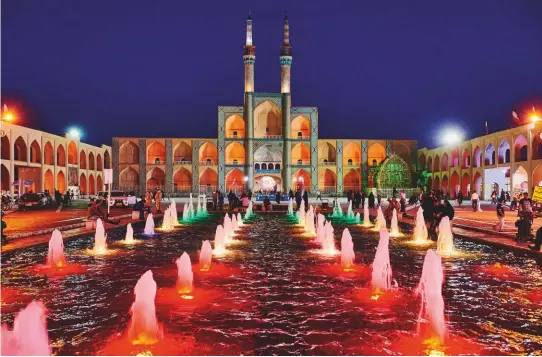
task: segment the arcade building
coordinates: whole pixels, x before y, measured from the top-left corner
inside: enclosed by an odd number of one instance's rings
[[[320,139],[318,133],[318,108],[311,106],[292,106],[290,87],[290,76],[293,59],[293,53],[290,41],[288,17],[284,18],[283,41],[280,47],[281,84],[280,93],[256,92],[254,75],[256,52],[252,34],[252,19],[249,13],[246,23],[246,39],[243,58],[244,68],[244,104],[240,106],[218,106],[218,138],[154,138],[114,137],[112,143],[112,160],[114,188],[127,191],[142,192],[159,188],[170,194],[202,193],[216,190],[240,192],[245,189],[256,191],[272,191],[274,187],[281,191],[302,187],[312,193],[340,193],[350,190],[381,190],[416,186],[417,144],[416,140]]]

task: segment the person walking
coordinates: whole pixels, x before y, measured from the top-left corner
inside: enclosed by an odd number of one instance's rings
[[[504,201],[504,199],[499,199],[496,209],[497,217],[499,221],[498,222],[495,226],[495,230],[501,232],[504,230],[505,220]]]
[[[216,211],[217,209],[218,194],[218,190],[216,191],[214,191],[213,194],[212,198],[213,202],[213,210]]]
[[[457,199],[458,207],[461,207],[462,206],[463,196],[462,192],[459,192],[457,195]]]
[[[304,190],[303,195],[303,200],[305,204],[305,208],[308,209],[309,205],[308,192],[307,190]]]
[[[375,207],[375,198],[373,192],[370,192],[369,196],[368,197],[368,204],[370,209],[374,209]]]
[[[148,189],[145,195],[145,202],[144,204],[149,213],[150,212],[151,212],[152,203],[153,197],[152,193],[150,189]]]
[[[380,207],[381,205],[381,196],[379,192],[377,195],[377,206]]]
[[[479,199],[479,196],[476,191],[474,191],[471,196],[471,201],[473,212],[476,212],[477,210],[478,203]]]
[[[160,208],[162,197],[163,196],[162,192],[160,188],[158,188],[155,195],[155,200],[156,212],[158,213],[162,213],[161,209]]]
[[[302,198],[301,192],[300,191],[296,191],[295,196],[295,198],[297,210],[299,210],[301,204]]]

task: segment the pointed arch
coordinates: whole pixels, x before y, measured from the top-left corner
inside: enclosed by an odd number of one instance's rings
[[[87,169],[87,161],[86,154],[84,150],[81,150],[80,152],[79,161],[80,169]]]
[[[103,189],[103,183],[101,175],[98,174],[96,179],[97,185],[97,191],[102,191]]]
[[[296,188],[298,187],[298,183],[302,182],[304,190],[310,192],[311,183],[310,179],[310,175],[306,170],[302,169],[299,169],[293,173],[292,177],[293,187]]]
[[[399,156],[395,154],[393,154],[383,162],[379,173],[377,178],[378,188],[406,188],[411,186],[412,182],[411,177],[411,173],[407,163]]]
[[[292,160],[291,163],[294,164],[310,164],[310,150],[308,146],[304,143],[298,143],[292,148],[291,155]]]
[[[56,153],[56,157],[57,165],[60,166],[65,166],[66,164],[66,154],[64,146],[61,143],[57,148]]]
[[[441,167],[441,171],[448,171],[449,167],[449,158],[447,153],[444,153],[442,157]]]
[[[422,153],[419,155],[418,162],[418,169],[422,171],[425,171],[426,169],[426,158],[424,153]]]
[[[542,159],[542,133],[533,133],[532,148],[531,146],[532,154],[532,158],[533,160]]]
[[[124,191],[136,191],[138,186],[139,186],[139,174],[136,170],[131,167],[128,167],[121,171],[119,179],[120,183],[120,186],[122,186]]]
[[[327,142],[320,145],[319,146],[318,158],[320,163],[335,163],[336,161],[336,149],[331,143]]]
[[[166,153],[165,147],[163,144],[157,141],[154,141],[148,145],[147,148],[147,163],[150,164],[165,164]]]
[[[361,148],[359,144],[354,142],[349,142],[343,149],[343,165],[358,166],[360,166],[359,165],[361,161]]]
[[[274,103],[269,100],[266,100],[258,105],[254,110],[254,138],[263,138],[269,136],[282,136],[282,113],[280,108]]]
[[[54,154],[54,150],[52,145],[51,142],[47,141],[44,146],[44,164],[49,165],[54,165],[54,159],[55,161]]]
[[[496,160],[496,156],[495,149],[492,143],[490,143],[486,146],[484,158],[485,160],[485,165],[495,165],[496,163],[495,158]]]
[[[238,142],[233,142],[226,146],[225,155],[226,164],[244,164],[245,162],[245,149],[243,145],[242,145]]]
[[[199,151],[199,159],[200,163],[210,165],[216,165],[218,160],[218,151],[216,145],[211,142],[208,141],[206,142],[200,146]]]
[[[119,151],[119,164],[139,164],[139,147],[132,141],[128,140],[121,145]]]
[[[506,139],[503,139],[500,144],[498,150],[498,162],[499,164],[510,163],[511,159],[510,155],[511,149],[510,145]]]
[[[33,163],[41,163],[41,150],[40,146],[36,140],[33,140],[30,146],[30,162]]]
[[[74,141],[70,141],[68,144],[68,164],[72,164],[76,165],[78,162],[77,163],[78,155],[77,146]]]
[[[10,175],[9,171],[6,166],[2,163],[0,164],[1,168],[0,176],[1,182],[1,190],[4,191],[10,191],[11,176]]]
[[[10,145],[10,141],[7,135],[1,137],[1,159],[4,160],[10,160],[10,153],[11,152]]]
[[[88,194],[90,195],[94,195],[96,194],[95,185],[95,180],[93,174],[91,174],[89,175],[88,186]]]
[[[95,158],[94,153],[90,152],[88,158],[88,164],[89,170],[95,170]]]
[[[481,197],[483,191],[482,188],[482,177],[478,171],[474,176],[473,182],[471,188],[471,193],[476,192]]]
[[[216,171],[209,167],[207,167],[199,176],[199,182],[200,186],[209,187],[213,188],[217,186],[218,184],[218,176]]]
[[[465,168],[470,168],[471,164],[471,161],[470,152],[468,148],[465,148],[463,152],[462,159],[462,167]]]
[[[433,168],[433,172],[437,173],[440,172],[440,156],[437,154],[434,159]]]
[[[173,178],[174,190],[176,192],[187,192],[191,190],[192,186],[192,173],[187,169],[183,167],[182,167],[176,171]]]
[[[66,192],[66,178],[62,170],[57,173],[56,184],[56,189],[60,191],[62,194]]]
[[[237,192],[243,189],[244,189],[245,185],[244,180],[244,175],[242,171],[236,168],[234,168],[227,173],[226,178],[226,185],[225,190],[229,192],[231,190],[235,192]]]
[[[103,171],[103,163],[102,158],[100,153],[98,153],[96,158],[97,170],[99,171]]]
[[[433,172],[433,159],[430,155],[427,160],[427,164],[426,167],[428,173],[429,171],[429,173]]]
[[[302,115],[297,115],[291,122],[291,130],[290,137],[294,139],[307,138],[310,136],[310,120],[306,117]]]
[[[27,161],[27,146],[25,141],[22,136],[20,136],[15,140],[14,145],[14,160],[19,161]]]
[[[235,114],[228,117],[225,122],[225,134],[227,138],[245,138],[245,123],[242,117],[237,114]]]
[[[441,185],[441,189],[444,195],[448,195],[449,193],[449,181],[447,175],[445,175],[447,174],[443,175]]]
[[[147,189],[155,190],[155,189],[159,188],[163,188],[165,181],[165,175],[164,171],[160,168],[159,167],[155,167],[147,173]]]
[[[481,167],[482,165],[482,151],[480,147],[478,146],[477,145],[473,151],[473,167]]]
[[[542,165],[537,165],[535,169],[533,170],[532,179],[532,185],[535,186],[542,186]]]
[[[54,191],[55,185],[54,180],[54,176],[51,170],[49,169],[45,171],[44,178],[44,190],[49,192],[52,194]]]
[[[520,193],[527,192],[528,192],[528,188],[529,186],[528,184],[529,176],[526,170],[523,166],[519,165],[514,173],[512,178],[513,186],[513,193],[516,195]]]
[[[192,160],[192,149],[190,145],[183,141],[178,144],[175,148],[174,153],[174,162],[191,162]]]
[[[87,181],[86,176],[84,173],[81,173],[79,181],[79,186],[81,194],[82,193],[88,193]]]
[[[378,143],[374,143],[368,147],[368,164],[372,166],[376,166],[379,165],[385,160],[386,156],[386,150],[384,146],[382,144]]]
[[[464,173],[462,179],[461,187],[462,193],[465,197],[469,197],[471,193],[471,184],[470,177],[468,173]]]
[[[459,147],[455,147],[451,149],[450,156],[450,167],[458,167],[460,164],[460,151]]]
[[[455,198],[456,198],[458,193],[461,191],[461,186],[459,177],[458,173],[454,171],[451,176],[450,181],[450,197]]]
[[[440,190],[440,179],[437,175],[434,179],[433,184],[433,189],[436,190]]]
[[[528,142],[526,138],[522,135],[519,135],[516,139],[514,143],[514,157],[516,162],[527,161],[528,151]]]
[[[325,192],[329,192],[325,189],[327,188],[336,188],[337,181],[336,177],[336,173],[332,170],[330,169],[326,169],[322,171],[321,171],[319,175],[319,180],[318,187]]]
[[[343,180],[343,186],[345,191],[352,190],[359,190],[361,187],[361,174],[359,169],[356,169],[352,168],[348,170],[345,173]]]
[[[110,155],[108,150],[106,149],[104,152],[104,168],[107,169],[111,169],[111,160]]]

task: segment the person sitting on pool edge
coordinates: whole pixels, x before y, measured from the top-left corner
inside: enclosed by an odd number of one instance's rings
[[[266,196],[263,201],[263,211],[266,212],[272,212],[272,207],[271,202],[268,196]]]
[[[91,205],[88,210],[89,218],[95,220],[99,218],[103,221],[109,223],[116,225],[120,224],[120,220],[110,220],[101,209],[100,204],[100,200],[97,200],[93,203],[91,200]]]
[[[530,250],[539,251],[541,250],[542,242],[542,227],[539,227],[536,233],[534,245],[529,245]]]

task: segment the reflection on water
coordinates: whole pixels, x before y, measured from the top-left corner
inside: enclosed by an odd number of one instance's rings
[[[91,237],[66,242],[66,254],[70,262],[86,266],[87,270],[78,274],[63,276],[40,274],[29,267],[43,263],[47,247],[37,247],[2,255],[2,322],[12,323],[14,314],[32,299],[41,300],[48,309],[49,334],[56,354],[96,354],[104,348],[111,337],[127,329],[135,284],[144,272],[151,269],[159,289],[156,304],[156,314],[166,333],[189,343],[190,348],[170,353],[219,354],[398,354],[415,334],[419,300],[413,293],[420,277],[424,256],[428,247],[408,246],[409,234],[390,240],[390,261],[399,289],[395,296],[372,299],[373,293],[369,289],[370,273],[340,274],[340,257],[313,254],[314,247],[295,226],[288,226],[281,215],[257,216],[240,229],[236,238],[248,242],[228,247],[231,254],[213,258],[210,272],[203,274],[195,267],[193,299],[176,301],[175,296],[163,295],[174,290],[176,282],[175,260],[186,250],[196,263],[202,240],[214,240],[216,225],[222,221],[221,216],[148,239],[137,245],[109,242],[109,248],[121,250],[122,254],[103,256],[88,255],[87,250],[93,246]],[[451,335],[481,345],[479,354],[523,354],[541,350],[542,306],[537,294],[541,291],[542,275],[535,261],[529,257],[457,239],[455,249],[476,254],[443,259],[445,312]],[[357,265],[363,267],[372,262],[378,242],[378,233],[351,226]],[[124,231],[108,231],[108,239],[123,240]],[[338,232],[335,237],[338,247],[341,238]],[[342,232],[343,226],[337,224],[335,231]],[[221,269],[213,273],[214,264]],[[372,295],[362,298],[364,291]]]

